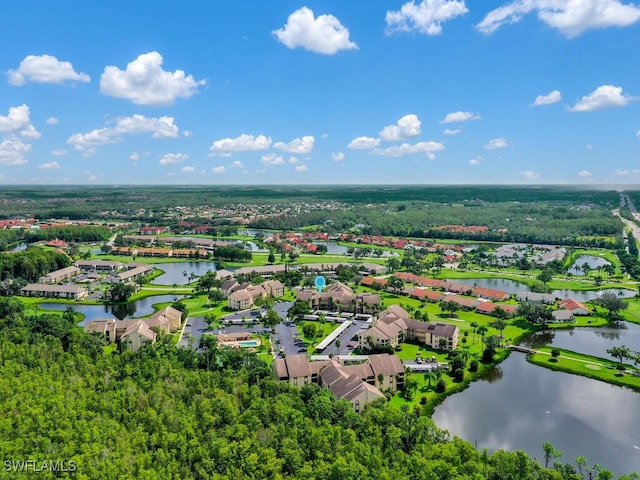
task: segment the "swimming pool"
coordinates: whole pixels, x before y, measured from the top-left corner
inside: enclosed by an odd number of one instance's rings
[[[244,341],[238,342],[238,345],[241,347],[255,347],[259,346],[260,342],[256,340],[252,340],[250,341]]]

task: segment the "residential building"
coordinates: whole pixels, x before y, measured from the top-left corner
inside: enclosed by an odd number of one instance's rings
[[[96,260],[81,260],[75,262],[74,265],[79,268],[83,272],[103,272],[105,273],[118,271],[125,267],[124,263],[118,261]]]
[[[573,315],[580,316],[584,316],[591,315],[591,311],[582,303],[570,298],[568,298],[559,302],[559,307],[566,310],[570,311]]]
[[[138,351],[143,344],[148,343],[154,343],[156,339],[156,334],[144,319],[117,320],[113,319],[100,319],[87,322],[84,327],[85,332],[97,334],[108,343],[125,342],[134,351]]]
[[[54,284],[68,280],[82,274],[79,268],[75,266],[70,266],[68,267],[51,272],[45,275],[40,278],[40,283],[47,284]]]
[[[87,288],[75,285],[55,285],[40,283],[35,284],[29,284],[21,289],[21,294],[25,296],[30,296],[54,298],[77,299],[81,299],[87,296],[88,292]]]
[[[230,309],[235,310],[243,310],[251,308],[254,304],[254,298],[250,292],[246,290],[239,290],[235,291],[228,296],[228,305]]]

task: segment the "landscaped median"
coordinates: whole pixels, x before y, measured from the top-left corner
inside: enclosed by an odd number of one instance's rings
[[[542,347],[534,354],[528,355],[528,359],[531,363],[554,370],[562,371],[595,379],[620,386],[625,386],[640,391],[640,369],[624,363],[624,371],[618,370],[619,363],[617,362],[593,356],[578,353],[568,350],[551,347]],[[554,359],[551,354],[552,350],[558,350],[561,354]],[[558,359],[557,362],[552,361]]]

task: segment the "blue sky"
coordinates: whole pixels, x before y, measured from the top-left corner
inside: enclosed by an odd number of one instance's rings
[[[109,2],[23,0],[4,4],[0,32],[0,184],[492,184],[640,184],[640,4],[616,0],[521,0],[500,2],[475,0],[272,2],[252,0]]]

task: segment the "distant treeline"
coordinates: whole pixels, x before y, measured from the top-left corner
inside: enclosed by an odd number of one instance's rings
[[[233,246],[227,247],[217,247],[214,251],[214,258],[217,260],[221,260],[235,262],[250,262],[252,258],[251,252],[243,249],[244,248]]]
[[[616,252],[624,268],[629,275],[636,280],[640,280],[640,262],[638,258],[639,252],[636,240],[630,231],[627,235],[627,251],[622,246]],[[621,241],[619,245],[623,245]]]
[[[98,242],[106,240],[110,237],[111,233],[107,227],[97,226],[63,226],[59,227],[54,227],[25,231],[23,238],[26,242],[46,241],[55,239],[59,239],[68,242],[74,242],[78,243],[85,242]]]

